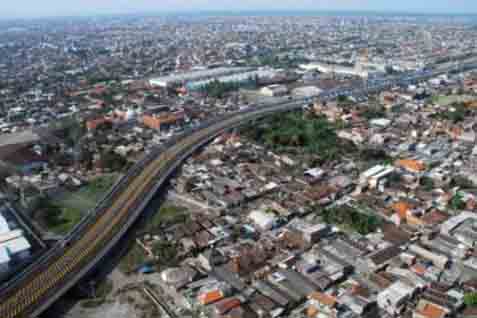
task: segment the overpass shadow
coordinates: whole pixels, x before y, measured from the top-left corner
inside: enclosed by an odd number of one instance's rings
[[[80,301],[90,297],[89,293],[91,292],[90,282],[94,281],[97,283],[104,281],[111,272],[116,269],[122,259],[129,251],[133,246],[135,242],[135,238],[143,232],[144,228],[148,221],[154,214],[158,212],[160,207],[165,200],[167,191],[170,187],[169,178],[162,191],[160,189],[148,204],[141,215],[111,251],[102,258],[96,267],[92,270],[73,288],[69,291],[42,314],[39,318],[56,318],[67,317],[68,312]],[[178,172],[176,172],[172,177]]]

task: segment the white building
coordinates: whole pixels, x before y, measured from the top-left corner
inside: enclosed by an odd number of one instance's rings
[[[416,289],[406,284],[401,281],[397,281],[379,293],[377,297],[377,302],[379,307],[384,310],[391,315],[395,315],[400,313],[404,308],[406,301],[411,298]]]
[[[273,214],[264,212],[265,211],[258,210],[254,210],[249,214],[249,218],[251,219],[255,226],[264,231],[267,231],[271,229],[276,224],[277,220],[277,219]]]
[[[184,84],[188,82],[195,81],[204,80],[237,73],[249,70],[249,68],[235,67],[219,67],[219,68],[200,70],[188,72],[171,74],[167,76],[164,76],[150,79],[149,82],[151,86],[170,87],[176,85]]]
[[[7,241],[0,244],[0,249],[6,249],[8,252],[10,257],[18,259],[23,260],[31,256],[30,255],[31,246],[27,239],[25,237],[21,236],[16,238],[12,240]]]
[[[375,127],[382,128],[387,128],[391,124],[391,120],[390,120],[386,118],[378,118],[370,120],[370,125]]]
[[[303,86],[305,87],[301,87],[295,88],[292,92],[292,93],[294,96],[305,97],[312,97],[317,96],[321,94],[322,90],[315,86]]]
[[[12,230],[10,225],[2,214],[0,214],[0,272],[7,271],[12,260],[23,260],[30,257],[31,250],[31,246],[27,239],[23,235],[23,231],[19,229]]]
[[[275,84],[276,85],[271,85],[264,87],[260,90],[260,94],[266,96],[272,97],[281,96],[288,94],[288,89],[285,85]]]
[[[449,219],[442,224],[441,223],[440,229],[441,233],[448,235],[450,235],[453,230],[454,230],[463,223],[467,221],[470,221],[477,222],[477,214],[466,211],[464,211],[458,215]]]
[[[377,165],[367,170],[360,175],[360,183],[363,185],[367,184],[369,187],[373,189],[378,187],[384,180],[386,178],[390,175],[395,171],[395,168],[391,166],[379,165]]]
[[[358,64],[356,66],[350,67],[339,65],[328,64],[318,63],[311,63],[299,65],[299,68],[309,71],[315,70],[324,73],[331,73],[344,75],[357,76],[364,78],[368,77],[368,70],[362,67],[362,65]]]
[[[409,251],[410,251],[425,259],[432,261],[433,264],[441,269],[445,269],[447,266],[449,262],[449,258],[446,256],[434,253],[416,244],[413,244],[409,246]]]

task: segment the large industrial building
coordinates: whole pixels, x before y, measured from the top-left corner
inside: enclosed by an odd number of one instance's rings
[[[214,79],[215,78],[238,73],[242,73],[250,70],[250,68],[240,67],[218,67],[220,68],[208,69],[200,70],[182,73],[177,73],[166,76],[154,78],[150,79],[149,82],[152,86],[169,87],[180,85],[184,85],[189,82],[201,81]]]
[[[346,66],[337,65],[320,63],[310,63],[308,64],[303,64],[299,66],[302,70],[311,71],[316,70],[322,73],[331,73],[343,75],[358,76],[364,78],[368,77],[368,70],[364,68],[357,66],[350,67]]]
[[[177,74],[172,74],[168,76],[150,79],[149,82],[152,86],[166,87],[185,86],[187,89],[192,91],[201,89],[213,81],[218,81],[222,83],[235,83],[241,85],[245,85],[254,81],[257,79],[269,80],[277,75],[277,71],[272,69],[255,69],[244,67],[219,67],[221,68],[210,69]]]
[[[213,81],[218,81],[222,83],[235,83],[241,85],[245,85],[254,81],[257,79],[264,79],[269,80],[277,75],[277,71],[270,69],[261,69],[259,70],[248,71],[232,74],[230,75],[218,76],[214,78],[204,79],[206,80],[192,81],[186,84],[186,88],[189,90],[199,90],[205,86]]]
[[[25,237],[22,230],[13,228],[10,222],[8,222],[2,212],[5,212],[0,209],[0,274],[7,272],[10,268],[11,263],[18,262],[26,259],[30,256],[31,246],[27,239]]]

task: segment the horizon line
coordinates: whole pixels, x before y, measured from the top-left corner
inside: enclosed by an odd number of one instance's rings
[[[415,10],[396,10],[392,9],[388,10],[356,9],[315,9],[309,10],[304,8],[300,9],[279,9],[211,9],[204,10],[182,9],[166,11],[153,10],[149,12],[144,10],[127,12],[112,12],[82,13],[51,15],[41,15],[35,16],[31,15],[22,15],[14,16],[10,15],[0,16],[0,21],[31,20],[51,19],[72,18],[88,18],[103,17],[126,16],[164,16],[195,15],[200,14],[204,16],[216,16],[217,13],[223,14],[224,16],[238,14],[251,14],[255,16],[261,16],[260,13],[267,13],[281,14],[293,16],[293,14],[301,14],[311,15],[318,13],[336,14],[338,17],[340,13],[355,15],[364,14],[382,15],[423,16],[438,16],[445,17],[458,16],[462,17],[477,16],[477,12],[450,12],[432,11],[426,12]],[[268,15],[264,14],[265,18]]]

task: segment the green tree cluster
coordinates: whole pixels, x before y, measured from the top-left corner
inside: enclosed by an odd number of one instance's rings
[[[152,251],[154,255],[158,258],[158,263],[163,266],[173,266],[177,264],[178,258],[178,247],[171,242],[164,240],[158,240],[153,244]]]
[[[466,204],[464,200],[463,201],[463,196],[461,193],[457,192],[452,198],[450,204],[451,208],[455,210],[461,210],[465,209]]]
[[[324,209],[321,213],[324,222],[331,224],[345,225],[351,228],[361,234],[364,235],[371,233],[377,230],[380,225],[380,221],[377,217],[358,212],[357,210],[351,207],[347,206],[342,206],[329,209]]]
[[[245,84],[238,82],[223,82],[216,80],[214,80],[205,85],[198,90],[202,92],[213,98],[222,98],[229,92],[234,91],[238,89]],[[257,78],[250,78],[248,86],[256,87],[258,80]]]
[[[271,147],[277,150],[284,149],[295,149],[302,150],[309,154],[318,155],[324,161],[335,160],[342,154],[355,150],[353,146],[345,143],[338,138],[336,134],[336,127],[324,117],[307,117],[300,113],[292,112],[294,113],[280,114],[271,117],[269,122],[265,125],[260,125],[249,130],[247,133],[250,137]]]
[[[465,120],[465,118],[471,115],[471,110],[468,108],[462,103],[455,103],[451,106],[453,107],[453,112],[449,109],[446,110],[442,112],[437,113],[437,114],[433,116],[443,120],[447,120],[451,121],[455,123],[461,122]]]
[[[476,292],[472,292],[464,295],[464,302],[466,306],[472,307],[477,306],[477,294]]]
[[[104,168],[110,169],[112,171],[121,171],[127,164],[127,160],[123,157],[119,155],[112,151],[108,151],[103,153],[101,157],[102,163]]]
[[[37,208],[38,210],[43,212],[43,216],[46,223],[48,227],[54,227],[59,225],[63,223],[62,215],[62,211],[61,207],[52,202],[49,198],[45,197],[41,197],[43,198],[40,198],[37,204]]]

